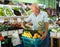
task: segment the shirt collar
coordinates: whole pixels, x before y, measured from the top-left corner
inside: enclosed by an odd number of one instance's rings
[[[38,15],[38,17],[41,13],[41,10]],[[33,13],[36,18],[37,16]]]

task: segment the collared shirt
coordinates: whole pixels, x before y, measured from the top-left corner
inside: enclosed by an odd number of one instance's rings
[[[48,22],[48,14],[46,12],[42,11],[39,11],[41,12],[37,15],[39,16],[37,16],[33,13],[24,21],[29,22],[31,21],[33,25],[32,29],[35,30],[37,30],[39,26],[39,23],[44,26],[44,23],[47,22]],[[39,27],[44,28],[42,26]]]

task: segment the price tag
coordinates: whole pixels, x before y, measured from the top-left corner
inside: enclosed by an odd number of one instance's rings
[[[2,36],[7,36],[7,31],[3,31],[2,34]]]
[[[19,29],[19,34],[23,33],[23,29]]]
[[[21,22],[21,19],[19,18],[16,19],[18,20],[16,21]]]
[[[60,32],[57,32],[57,37],[60,37]]]
[[[15,32],[12,31],[8,31],[8,35],[11,35]]]
[[[12,18],[10,18],[10,22],[13,23],[14,21],[14,19]]]
[[[0,22],[3,23],[4,21],[4,19],[2,18],[0,18]]]
[[[13,34],[15,31],[16,30],[13,30]]]
[[[56,32],[50,32],[50,36],[55,37],[56,37]]]
[[[1,40],[0,42],[0,47],[1,47]]]

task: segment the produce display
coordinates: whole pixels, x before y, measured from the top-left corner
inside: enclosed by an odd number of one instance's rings
[[[4,38],[0,32],[0,41],[4,40]]]
[[[27,11],[22,7],[18,7],[14,6],[16,7],[8,6],[4,6],[3,4],[3,7],[0,7],[0,16],[21,16],[21,15],[25,16],[25,15],[29,16],[30,15],[32,11],[31,10]]]
[[[22,38],[22,40],[24,47],[40,47],[41,43],[42,45],[43,40],[41,39],[41,35],[39,33],[35,32],[31,31],[33,32],[28,31],[24,31],[21,38]]]
[[[28,31],[23,31],[25,32],[21,35],[26,37],[29,38],[41,38],[41,35],[37,33],[34,33],[34,35],[30,34],[32,33]]]
[[[14,13],[16,16],[20,16],[26,14],[25,9],[22,7],[14,7],[12,8],[14,12]]]
[[[22,7],[18,9],[20,10],[22,14],[26,12],[24,10]]]
[[[60,32],[60,27],[55,27],[49,30],[51,30],[51,32]]]
[[[11,30],[21,29],[21,28],[20,24],[15,24],[17,23],[13,24],[0,24],[0,31],[4,31]]]
[[[52,28],[51,31],[54,32],[60,32],[60,28]]]
[[[0,7],[0,16],[6,16],[6,14],[4,12],[4,8],[2,7]]]
[[[0,8],[0,16],[16,16],[14,15],[18,16],[22,16],[20,15],[25,13],[25,9],[22,8],[24,7],[17,7],[7,6],[3,6],[1,7]]]
[[[14,7],[13,10],[15,15],[17,16],[21,16],[21,14],[18,7]]]
[[[10,8],[6,8],[6,10],[5,8],[6,16],[14,16],[14,14]]]
[[[0,7],[0,16],[14,16],[14,14],[10,8],[6,7]]]
[[[28,10],[30,11],[27,11],[28,16],[30,16],[30,15],[32,12],[32,10]]]
[[[14,7],[13,10],[18,11],[19,11],[19,8],[18,7]]]

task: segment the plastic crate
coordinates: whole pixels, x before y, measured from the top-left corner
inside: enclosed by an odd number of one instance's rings
[[[24,47],[41,47],[42,42],[43,42],[40,38],[38,39],[28,38],[24,36],[22,36],[22,39]]]

